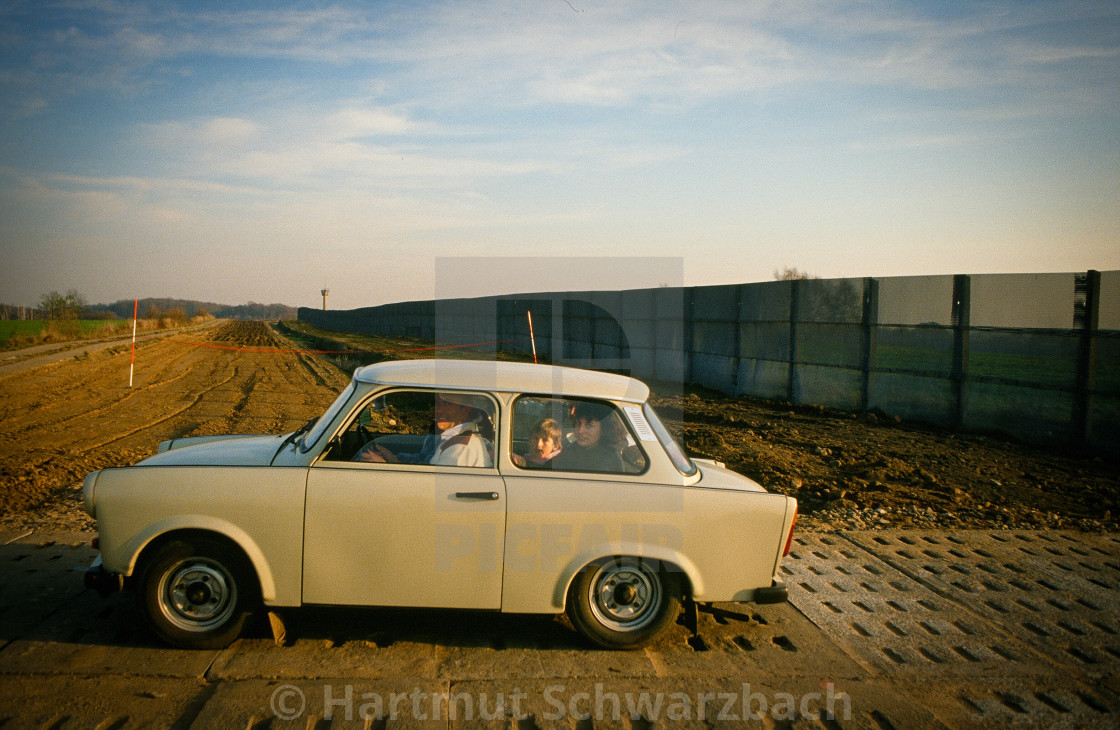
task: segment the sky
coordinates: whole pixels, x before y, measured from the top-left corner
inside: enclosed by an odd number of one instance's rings
[[[321,306],[320,289],[329,288],[331,309],[441,296],[755,282],[789,266],[824,278],[1120,269],[1120,4],[1113,0],[938,2],[867,0],[527,1],[318,3],[3,0],[0,11],[0,303],[31,305],[48,291],[78,290],[90,303],[149,297]]]

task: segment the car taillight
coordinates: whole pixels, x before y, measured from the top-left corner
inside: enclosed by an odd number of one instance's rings
[[[784,557],[788,556],[791,550],[793,534],[797,519],[797,512],[795,506],[795,511],[782,555]]]

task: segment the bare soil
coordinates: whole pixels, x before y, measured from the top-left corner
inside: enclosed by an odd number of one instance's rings
[[[800,499],[800,529],[972,527],[1117,529],[1120,463],[1028,447],[991,437],[960,435],[869,414],[858,415],[749,399],[734,399],[704,391],[668,394],[667,389],[654,400],[694,456],[719,460],[768,488]],[[96,525],[79,507],[83,475],[100,468],[131,464],[155,452],[161,440],[222,433],[285,433],[323,412],[350,377],[318,356],[293,352],[296,346],[261,322],[228,322],[207,332],[182,334],[138,345],[133,388],[128,388],[128,344],[0,378],[0,528],[27,530],[92,530]]]
[[[0,511],[0,526],[25,529],[93,529],[93,520],[80,510],[81,484],[86,473],[103,467],[128,465],[154,453],[161,441],[172,438],[223,433],[282,433],[293,430],[325,409],[349,380],[347,374],[312,355],[255,351],[294,348],[262,322],[230,322],[206,332],[189,333],[138,344],[132,389],[128,387],[129,343],[108,350],[0,378],[0,488],[5,496]]]
[[[683,417],[682,435],[691,456],[718,460],[770,489],[799,499],[799,527],[820,529],[911,528],[1074,528],[1088,530],[1117,530],[1120,513],[1120,464],[1100,458],[1028,446],[992,436],[956,433],[873,413],[859,414],[745,398],[733,399],[711,392],[695,392],[654,398],[655,407],[671,420]]]

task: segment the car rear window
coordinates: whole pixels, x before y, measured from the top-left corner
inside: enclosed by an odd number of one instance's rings
[[[513,407],[511,458],[515,465],[524,469],[546,469],[558,472],[595,472],[625,474],[642,474],[648,466],[648,459],[618,408],[610,402],[583,398],[566,398],[543,395],[526,395],[518,398]],[[535,448],[542,437],[550,450],[547,455]]]

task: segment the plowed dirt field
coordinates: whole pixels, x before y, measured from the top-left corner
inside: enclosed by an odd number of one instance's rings
[[[965,528],[969,527],[1117,529],[1120,512],[1120,463],[1025,446],[989,437],[956,434],[869,414],[860,415],[675,389],[664,389],[653,401],[694,456],[717,459],[773,490],[797,496],[801,506],[799,529]],[[85,474],[100,467],[128,465],[154,452],[161,441],[177,437],[226,433],[284,433],[320,414],[347,382],[349,375],[319,356],[294,352],[299,347],[262,322],[227,322],[208,329],[140,343],[137,350],[134,386],[128,387],[129,345],[125,343],[84,356],[0,377],[0,527],[27,529],[92,529],[93,523],[80,509],[80,485]]]
[[[204,332],[192,332],[137,345],[133,388],[128,387],[130,347],[125,343],[87,357],[69,360],[0,378],[0,485],[3,495],[0,522],[35,527],[89,528],[93,522],[79,510],[81,482],[86,473],[102,467],[128,465],[155,452],[160,441],[183,436],[228,433],[281,433],[295,429],[324,410],[348,381],[348,376],[320,358],[307,354],[264,352],[258,350],[296,348],[261,322],[228,322]]]

